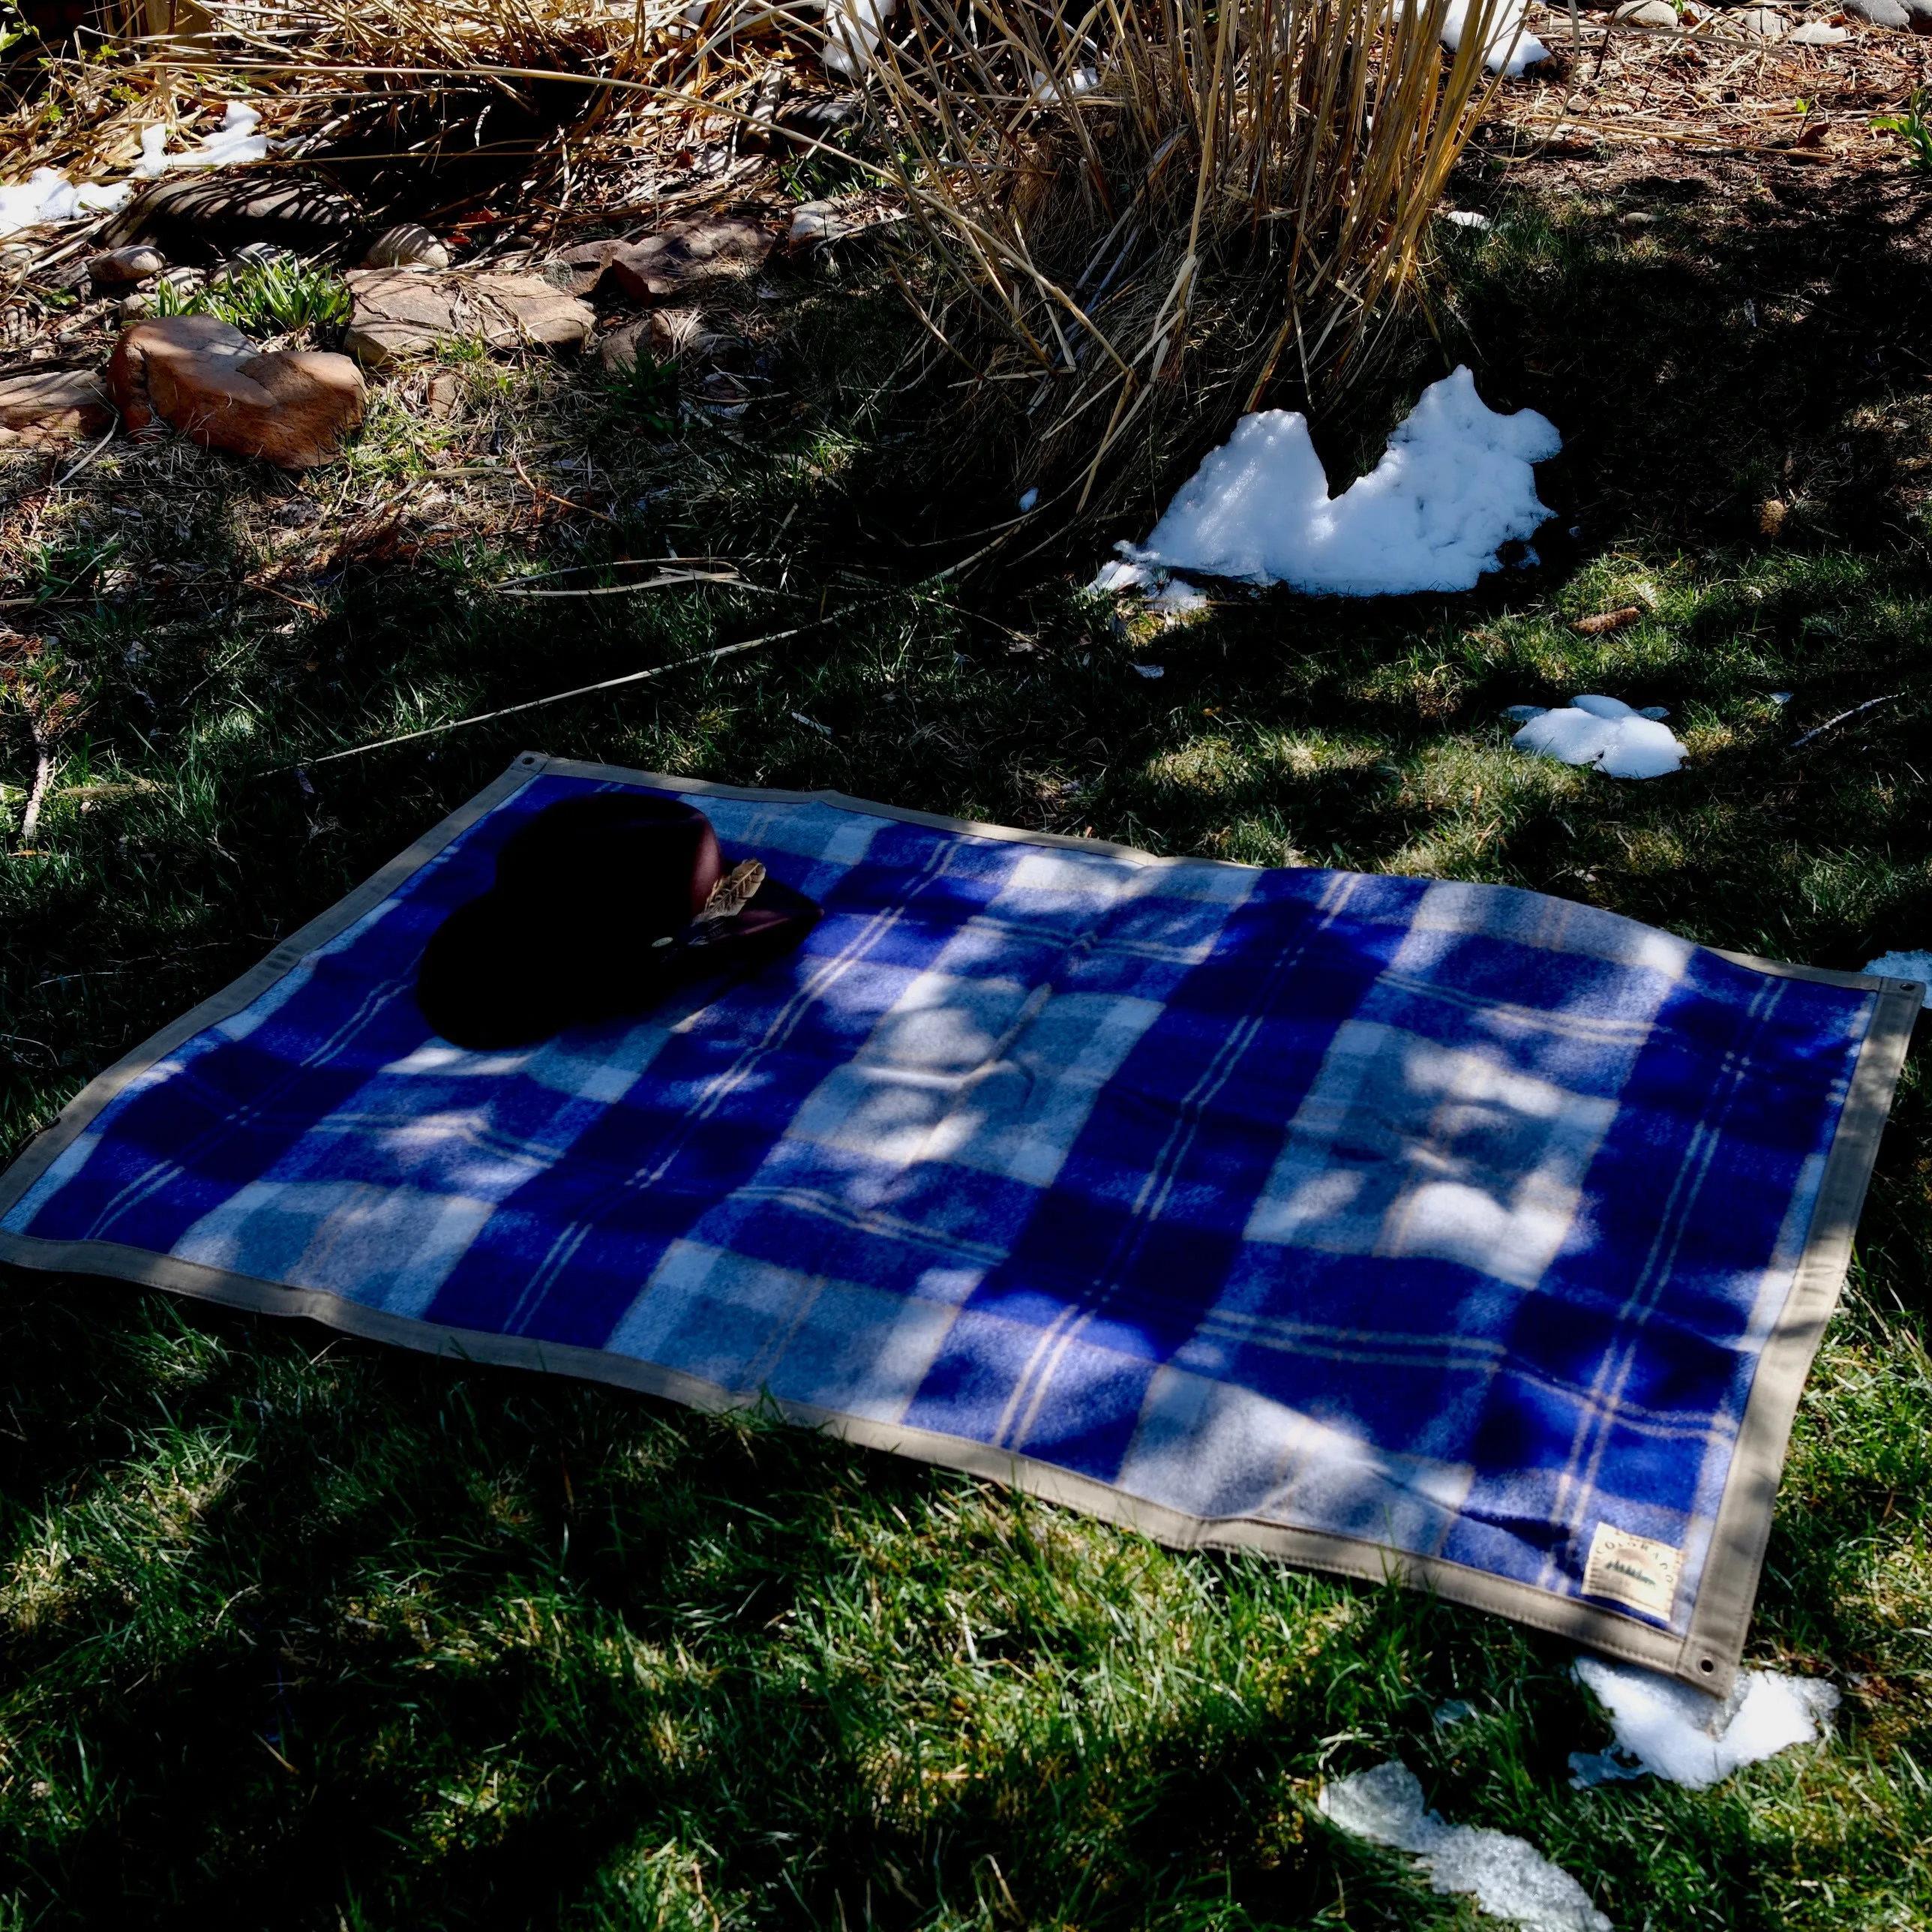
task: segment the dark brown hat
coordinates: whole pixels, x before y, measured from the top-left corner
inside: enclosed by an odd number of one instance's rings
[[[700,812],[674,800],[616,791],[568,799],[543,810],[510,837],[499,854],[493,890],[455,909],[430,939],[418,970],[417,1000],[436,1032],[461,1047],[482,1049],[530,1045],[570,1026],[646,1010],[675,988],[704,975],[755,970],[798,943],[820,916],[814,903],[768,877],[756,860],[728,867],[712,827]]]

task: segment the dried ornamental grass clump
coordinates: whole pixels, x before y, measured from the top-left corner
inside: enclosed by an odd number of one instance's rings
[[[1111,454],[1162,419],[1187,435],[1224,424],[1287,376],[1318,396],[1360,362],[1376,327],[1415,280],[1430,212],[1489,94],[1483,58],[1506,10],[1499,0],[1476,0],[1453,55],[1442,46],[1448,0],[1108,0],[1076,13],[1040,0],[916,0],[872,55],[866,100],[888,168],[940,272],[920,293],[934,334],[992,382],[1024,386],[1021,474],[1090,504]]]

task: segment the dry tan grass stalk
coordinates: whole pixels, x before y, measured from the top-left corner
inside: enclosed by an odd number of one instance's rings
[[[868,98],[879,144],[943,278],[926,309],[935,335],[986,377],[1035,377],[1020,469],[1029,478],[1076,489],[1086,506],[1110,455],[1167,392],[1183,398],[1180,418],[1255,404],[1285,371],[1319,394],[1358,361],[1375,326],[1416,279],[1428,218],[1489,94],[1480,56],[1502,6],[1478,0],[1454,56],[1441,48],[1444,0],[1096,0],[1078,13],[1040,0],[914,0],[908,22],[876,55]]]

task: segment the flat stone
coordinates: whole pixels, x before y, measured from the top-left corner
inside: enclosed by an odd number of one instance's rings
[[[345,241],[359,223],[356,210],[346,199],[316,184],[242,167],[212,176],[184,175],[163,178],[135,199],[114,220],[103,237],[111,248],[152,238],[172,257],[196,256],[205,260],[252,241],[272,242],[310,252]]]
[[[1664,0],[1627,0],[1616,8],[1613,18],[1616,22],[1653,28],[1677,29],[1681,24],[1676,10]]]
[[[659,301],[690,296],[722,283],[740,280],[760,268],[772,253],[773,238],[770,230],[754,222],[735,217],[671,226],[637,242],[622,244],[610,257],[608,272],[623,290],[634,298]]]
[[[89,278],[97,290],[128,286],[161,274],[168,266],[165,257],[156,248],[144,244],[134,244],[106,251],[88,260],[86,266]]]
[[[602,280],[613,253],[624,244],[614,239],[602,239],[575,245],[546,262],[542,272],[548,284],[572,296],[582,297],[592,293]]]
[[[694,309],[656,309],[608,334],[598,344],[599,360],[608,374],[618,374],[634,365],[640,346],[663,360],[700,358],[718,347],[724,338],[706,328],[702,312]]]
[[[722,283],[742,279],[760,267],[772,253],[775,238],[768,227],[744,218],[720,217],[668,225],[652,235],[635,242],[606,240],[581,244],[554,257],[548,271],[554,284],[578,296],[590,294],[608,274],[626,295],[636,300],[654,302],[688,297]]]
[[[415,267],[438,270],[448,267],[450,259],[448,250],[428,230],[418,224],[405,223],[391,226],[376,238],[364,255],[364,266],[374,268]]]
[[[1725,14],[1717,31],[1722,33],[1773,43],[1783,40],[1790,31],[1791,23],[1786,17],[1766,7],[1748,7]]]
[[[424,388],[423,413],[428,420],[442,422],[452,421],[458,414],[462,401],[462,383],[457,370],[446,368],[433,371]]]
[[[1898,30],[1909,30],[1912,23],[1911,14],[1901,0],[1843,0],[1844,12],[1874,25]]]
[[[450,272],[368,268],[350,271],[346,278],[354,305],[344,347],[364,366],[380,367],[397,358],[430,353],[442,344],[478,338],[494,352],[528,346],[557,350],[578,350],[590,339],[596,316],[587,304],[558,290],[542,277],[525,274]]]
[[[112,418],[113,405],[97,373],[85,370],[39,370],[0,380],[0,446],[53,443],[98,433]]]
[[[325,462],[362,417],[367,400],[361,373],[346,356],[320,352],[290,350],[261,353],[243,333],[212,316],[191,314],[137,322],[123,334],[108,365],[108,386],[130,434],[140,434],[160,418],[201,446],[262,459],[285,469],[304,469]]]

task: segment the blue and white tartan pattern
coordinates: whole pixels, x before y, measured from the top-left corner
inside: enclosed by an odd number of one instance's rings
[[[537,776],[245,1008],[164,1056],[108,1104],[0,1223],[32,1238],[112,1242],[463,1329],[611,1351],[716,1386],[1033,1458],[1195,1517],[1249,1519],[1367,1541],[1574,1598],[1600,1522],[1682,1551],[1674,1617],[1637,1620],[1683,1630],[1762,1347],[1786,1301],[1873,1002],[1870,992],[1768,975],[1612,914],[1510,889],[1315,870],[1256,871],[939,830],[832,804],[692,795],[724,842],[825,908],[802,952],[751,980],[517,1052],[465,1052],[430,1034],[411,990],[424,943],[452,908],[488,888],[499,844],[532,813],[597,781]]]

